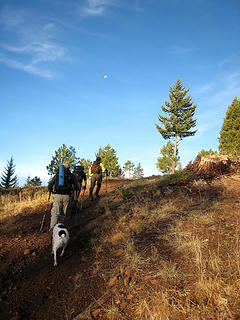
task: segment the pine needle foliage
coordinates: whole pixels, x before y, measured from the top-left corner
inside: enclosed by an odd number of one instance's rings
[[[130,160],[128,160],[124,163],[123,170],[125,173],[128,172],[128,176],[130,179],[132,172],[133,172],[135,167],[134,163]]]
[[[135,179],[139,179],[143,177],[144,175],[143,168],[141,167],[141,163],[138,163],[135,167],[133,173],[133,178]]]
[[[120,175],[121,171],[120,164],[119,166],[118,159],[116,151],[114,148],[112,148],[110,144],[109,144],[104,147],[105,148],[100,147],[98,153],[96,153],[96,156],[100,156],[103,164],[105,168],[109,171],[110,175],[115,177]]]
[[[80,158],[79,162],[79,166],[80,165],[84,167],[84,171],[86,174],[88,179],[89,177],[89,168],[90,168],[92,163],[90,159]]]
[[[17,177],[15,174],[15,166],[13,162],[13,157],[11,157],[11,158],[7,163],[7,165],[4,170],[3,174],[1,178],[1,184],[0,186],[5,189],[7,189],[14,188],[17,184]]]
[[[55,155],[53,156],[51,161],[49,165],[46,167],[49,175],[53,175],[56,174],[60,164],[67,162],[72,170],[77,163],[78,163],[79,159],[78,157],[77,159],[75,148],[71,146],[68,148],[64,143],[56,152],[55,150]]]
[[[36,176],[35,177],[31,179],[29,175],[29,177],[27,179],[25,186],[26,187],[34,187],[41,186],[42,182],[40,178]]]
[[[218,153],[218,152],[211,149],[207,150],[202,149],[198,154],[198,156],[202,157],[210,155],[217,155]]]
[[[174,159],[176,156],[178,140],[187,137],[195,135],[198,130],[190,130],[196,126],[196,120],[193,118],[194,116],[197,105],[193,103],[191,95],[187,95],[189,90],[184,87],[180,79],[178,78],[175,84],[170,89],[169,98],[171,102],[165,101],[165,106],[161,106],[163,112],[167,114],[167,116],[163,116],[158,113],[158,119],[162,125],[155,124],[157,129],[164,139],[169,139],[174,138],[175,142],[174,149]],[[174,173],[175,169],[176,162],[173,160],[172,173]]]
[[[236,156],[240,156],[240,100],[236,97],[235,97],[232,103],[228,108],[220,133],[219,142],[219,148],[220,154],[224,154]]]
[[[161,156],[157,159],[157,161],[156,166],[159,171],[165,174],[170,173],[173,163],[174,160],[176,164],[177,165],[180,161],[180,159],[178,155],[178,148],[176,152],[176,156],[174,159],[174,144],[170,141],[168,141],[167,144],[162,147],[160,151]]]

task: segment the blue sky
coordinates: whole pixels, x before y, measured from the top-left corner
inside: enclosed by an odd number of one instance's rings
[[[156,161],[165,142],[153,123],[158,123],[157,114],[162,113],[161,107],[168,99],[169,89],[179,77],[185,87],[190,89],[193,102],[197,104],[196,115],[198,132],[194,137],[186,138],[179,143],[179,152],[183,166],[195,158],[200,149],[218,149],[218,138],[226,111],[235,96],[240,97],[240,6],[239,0],[73,0],[12,0],[6,1],[0,0],[0,41],[1,123],[0,175],[12,155],[20,183],[36,175],[46,182],[49,178],[46,169],[55,151],[64,143],[75,148],[78,156],[94,160],[95,154],[99,147],[109,144],[116,150],[120,165],[131,159],[136,165],[140,161],[146,176],[159,173],[156,168]]]

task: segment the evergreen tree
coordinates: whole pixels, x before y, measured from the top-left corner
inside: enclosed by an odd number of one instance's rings
[[[7,167],[6,165],[5,169],[1,178],[1,187],[5,189],[13,188],[16,187],[17,183],[17,177],[15,174],[15,166],[13,162],[13,157],[11,157],[11,158],[7,163]]]
[[[127,161],[126,162],[123,167],[123,171],[126,172],[128,172],[128,175],[130,179],[131,174],[134,170],[135,166],[133,162],[129,160]]]
[[[101,154],[103,150],[104,149],[100,146],[98,150],[95,154],[96,157],[100,157]]]
[[[158,114],[158,120],[162,123],[163,127],[162,127],[155,123],[157,129],[164,139],[169,139],[174,138],[174,158],[176,158],[177,150],[178,140],[189,136],[193,136],[197,131],[191,131],[192,128],[196,126],[196,120],[193,119],[196,107],[196,104],[193,105],[191,95],[186,96],[189,90],[184,87],[180,79],[178,78],[174,86],[170,87],[169,94],[170,102],[165,101],[165,106],[161,106],[163,112],[167,113],[170,116],[165,117]],[[176,161],[173,161],[172,170],[174,174],[175,170]]]
[[[160,151],[161,156],[157,159],[156,168],[157,166],[158,170],[165,174],[171,172],[171,170],[174,160],[176,166],[180,163],[180,159],[178,155],[178,148],[176,152],[176,157],[174,157],[174,144],[170,141],[168,141],[166,145],[164,145]]]
[[[212,155],[216,155],[219,153],[216,151],[211,150],[213,149],[206,150],[202,149],[198,154],[198,156],[203,156]]]
[[[98,152],[96,155],[96,156],[100,156],[103,164],[105,168],[109,171],[111,177],[112,176],[118,176],[118,175],[121,170],[120,166],[118,162],[118,158],[116,154],[116,151],[109,144],[102,148],[100,147]]]
[[[25,186],[25,187],[40,186],[41,186],[42,182],[40,178],[36,176],[35,177],[31,179],[29,175],[29,177],[27,179]]]
[[[240,100],[236,97],[235,97],[232,103],[228,108],[220,133],[219,142],[219,148],[220,154],[227,154],[235,156],[240,156]]]
[[[140,163],[138,163],[138,165],[134,168],[133,173],[133,178],[138,179],[142,178],[144,176],[143,169],[144,168],[142,168]]]
[[[56,152],[55,150],[55,155],[53,156],[51,161],[49,165],[46,167],[49,175],[53,175],[56,174],[60,164],[62,164],[66,162],[69,164],[71,169],[73,169],[76,164],[77,164],[79,160],[80,159],[76,157],[76,152],[74,147],[70,146],[69,149],[64,143]]]
[[[27,187],[30,185],[31,177],[29,175],[24,186]]]

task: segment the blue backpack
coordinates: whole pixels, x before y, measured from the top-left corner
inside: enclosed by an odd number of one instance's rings
[[[59,168],[56,178],[55,190],[57,194],[70,194],[72,190],[73,180],[70,171],[64,169],[64,165],[60,165]]]

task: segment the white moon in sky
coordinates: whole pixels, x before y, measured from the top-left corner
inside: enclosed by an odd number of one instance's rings
[[[104,75],[104,79],[107,79],[108,76],[106,75]]]

